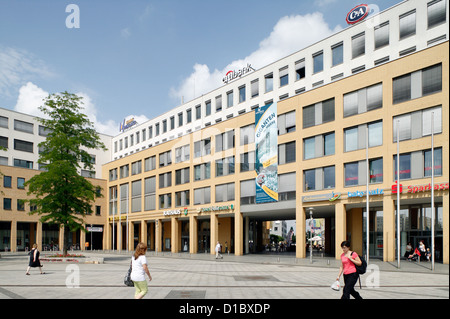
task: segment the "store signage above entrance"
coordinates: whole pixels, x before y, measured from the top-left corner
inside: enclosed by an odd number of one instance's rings
[[[363,4],[359,5],[354,8],[347,14],[346,21],[349,25],[354,24],[361,21],[365,19],[369,13],[369,6],[366,4]]]
[[[410,185],[406,187],[405,186],[406,193],[412,193],[412,194],[424,192],[429,191],[431,191],[431,183],[423,185]],[[435,183],[434,186],[434,190],[447,190],[449,189],[449,185],[448,181],[443,183]],[[397,194],[397,182],[391,186],[391,194]],[[404,185],[400,184],[400,193],[403,193],[403,186]]]
[[[328,193],[319,195],[303,196],[302,198],[302,202],[311,202],[324,201],[328,201],[333,202],[341,198],[341,193],[337,193],[331,192],[333,193]]]
[[[186,208],[182,209],[173,210],[163,211],[163,215],[165,216],[180,215],[184,214],[186,216],[188,213],[188,209]]]
[[[227,83],[246,74],[256,70],[250,65],[252,64],[247,63],[247,66],[241,69],[232,71],[233,70],[228,71],[223,79],[223,83]]]
[[[348,192],[348,198],[357,197],[361,197],[366,196],[366,191],[356,191],[354,192]],[[384,195],[384,190],[382,189],[376,188],[378,189],[369,191],[369,196],[378,195]]]
[[[207,207],[203,208],[199,208],[199,212],[204,212],[219,211],[230,210],[234,210],[234,206],[232,203],[231,205],[217,206]]]
[[[120,122],[120,132],[123,132],[128,129],[137,124],[137,120],[136,122],[134,118],[132,118],[126,121],[124,118],[124,120],[121,124]]]

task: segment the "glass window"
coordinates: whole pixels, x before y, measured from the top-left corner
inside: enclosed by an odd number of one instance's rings
[[[313,55],[313,73],[317,73],[322,71],[323,69],[323,52],[319,52],[319,53]]]
[[[11,188],[12,186],[12,177],[10,176],[3,176],[3,186],[6,188]]]
[[[330,167],[325,167],[323,168],[324,184],[324,189],[333,188],[335,188],[335,166],[328,166]]]
[[[334,155],[335,153],[335,133],[324,134],[324,156],[330,155]]]
[[[14,120],[14,128],[15,130],[27,133],[29,133],[33,134],[33,130],[34,126],[33,123],[30,123],[18,120]]]
[[[435,148],[434,151],[434,175],[437,176],[441,176],[442,174],[442,148]],[[432,157],[431,150],[426,150],[428,151],[424,151],[424,176],[429,178],[432,174]]]
[[[422,70],[422,95],[424,96],[428,94],[432,94],[433,93],[442,91],[442,66],[440,63],[439,65],[433,66]]]
[[[216,102],[216,112],[221,111],[222,109],[222,95],[218,96],[217,96],[215,100]]]
[[[273,74],[271,73],[265,76],[265,91],[266,93],[272,91],[273,89]]]
[[[375,45],[375,49],[376,49],[389,45],[389,22],[386,22],[374,28]]]
[[[227,108],[232,107],[233,105],[233,91],[231,91],[227,93]]]
[[[186,111],[187,123],[191,123],[192,121],[192,111],[193,110],[189,109]]]
[[[439,1],[432,1],[428,3],[428,10],[427,14],[428,18],[428,28],[431,28],[442,23],[446,21],[446,0],[441,0]]]
[[[369,160],[369,161],[370,183],[374,183],[383,182],[383,160],[384,159],[380,158],[379,159],[375,159]]]
[[[441,133],[442,131],[442,107],[441,106],[433,108],[432,108],[425,110],[423,110],[422,115],[422,136],[431,135],[431,121],[432,113],[434,113],[433,122],[433,126],[434,134]]]
[[[279,70],[280,83],[280,87],[287,85],[289,81],[288,80],[288,67],[285,67]]]
[[[408,74],[407,75],[401,76],[393,80],[393,102],[394,104],[409,100],[411,99],[411,76],[412,75]]]
[[[245,85],[241,87],[239,87],[239,103],[245,102],[246,98],[246,89]]]
[[[406,179],[410,179],[411,177],[411,154],[409,153],[407,154],[400,154],[400,173],[399,171],[400,176],[400,180]],[[397,180],[397,155],[394,155],[394,180]]]
[[[416,13],[414,9],[413,11],[406,13],[399,17],[400,37],[400,39],[413,35],[416,33]]]
[[[303,128],[306,128],[311,127],[315,125],[315,105],[311,105],[303,108]]]
[[[383,137],[382,121],[377,122],[368,124],[369,142],[369,147],[371,147],[378,146],[383,144]]]
[[[310,159],[315,157],[315,137],[311,137],[313,138],[308,138],[304,140],[304,159]]]
[[[205,104],[205,116],[207,116],[211,115],[211,101],[207,101]]]
[[[295,64],[296,72],[296,80],[301,80],[299,79],[305,78],[306,74],[305,67],[305,60],[303,59],[299,61],[298,60]]]
[[[17,150],[26,152],[33,153],[33,143],[31,142],[14,139],[14,149]]]
[[[25,189],[25,178],[22,178],[18,177],[17,180],[17,188],[20,189]]]
[[[348,93],[344,95],[344,117],[346,117],[358,114],[358,90],[354,92]]]
[[[349,186],[358,185],[358,166],[359,166],[358,162],[355,162],[351,163],[347,163],[344,165],[345,173],[345,186]]]
[[[365,54],[365,34],[364,32],[352,37],[352,58],[355,58]]]
[[[398,116],[393,119],[393,142],[397,142],[397,127],[399,131],[399,141],[411,139],[411,113],[399,116]]]
[[[358,149],[358,128],[356,127],[348,129],[347,129],[344,131],[345,135],[345,152],[353,151]]]
[[[201,107],[202,106],[198,105],[195,107],[196,115],[196,120],[200,119],[201,117]]]
[[[375,85],[374,85],[367,88],[366,92],[367,106],[367,111],[383,107],[382,106],[382,84],[380,83]]]
[[[335,117],[335,102],[334,98],[327,100],[322,102],[322,123],[331,122],[329,121],[334,121]]]
[[[316,186],[315,185],[315,169],[310,169],[312,170],[308,170],[304,171],[305,190],[306,191],[311,190],[315,190]]]
[[[9,210],[13,209],[11,207],[11,202],[12,202],[11,198],[3,198],[3,209],[5,210]]]
[[[332,47],[332,66],[338,65],[343,63],[343,43],[340,43]]]
[[[259,80],[257,79],[251,82],[251,96],[252,98],[258,96],[259,94]]]

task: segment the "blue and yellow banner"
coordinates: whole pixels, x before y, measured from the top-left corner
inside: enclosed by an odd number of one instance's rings
[[[276,103],[271,103],[258,108],[255,112],[255,142],[256,146],[255,167],[257,175],[255,182],[256,184],[256,204],[265,203],[278,201],[278,175],[277,171],[278,167],[278,145],[277,138],[278,134],[277,121],[277,107]]]

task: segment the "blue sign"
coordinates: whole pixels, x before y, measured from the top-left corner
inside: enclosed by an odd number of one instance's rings
[[[359,5],[354,8],[347,14],[346,21],[349,24],[354,24],[366,18],[366,17],[369,13],[369,6],[366,4],[363,4]]]
[[[257,176],[255,181],[256,185],[256,204],[265,203],[278,201],[278,175],[277,171],[278,167],[278,143],[277,139],[278,135],[277,118],[277,106],[275,102],[258,108],[255,112],[255,142],[256,146],[255,167]]]

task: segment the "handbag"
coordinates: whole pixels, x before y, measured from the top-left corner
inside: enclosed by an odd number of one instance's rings
[[[334,291],[339,291],[340,289],[340,282],[337,280],[331,285],[331,289],[336,290]]]
[[[130,262],[130,266],[127,272],[127,273],[124,278],[124,284],[129,287],[133,287],[134,286],[134,282],[131,279],[132,265]]]

